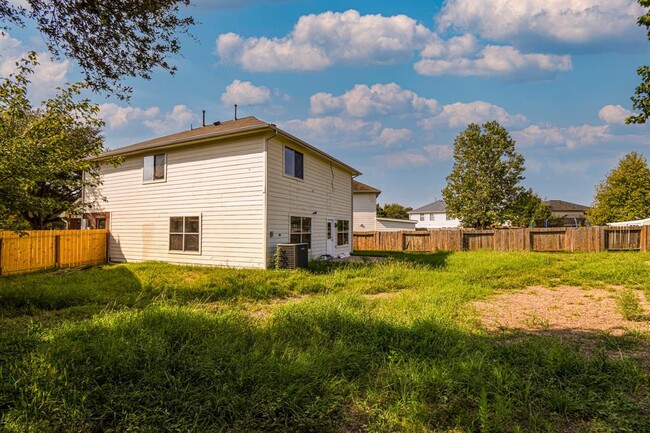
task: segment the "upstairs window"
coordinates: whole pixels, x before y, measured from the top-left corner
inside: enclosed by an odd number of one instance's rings
[[[422,221],[426,220],[425,219],[425,215],[424,214],[420,214],[419,216],[419,220]]]
[[[348,245],[349,243],[349,220],[337,220],[337,246]]]
[[[165,180],[166,164],[166,156],[163,152],[162,154],[158,154],[144,157],[143,174],[143,182],[150,182],[161,181]]]
[[[303,154],[289,147],[284,147],[284,171],[285,175],[286,175],[302,179],[304,178],[304,158]]]
[[[170,217],[169,242],[169,250],[177,252],[200,252],[200,220],[199,216],[185,216],[183,217]]]

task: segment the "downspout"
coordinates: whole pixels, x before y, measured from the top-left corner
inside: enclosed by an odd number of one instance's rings
[[[268,221],[269,217],[268,212],[268,153],[269,141],[277,136],[278,132],[274,125],[268,124],[274,131],[273,135],[264,139],[264,175],[263,198],[263,219],[263,248],[264,268],[268,268],[268,250],[269,238]]]
[[[354,251],[353,247],[354,233],[354,217],[353,219],[354,211],[354,194],[352,186],[352,180],[359,176],[359,174],[353,174],[351,178],[351,190],[350,188],[351,194],[350,198],[351,200],[351,210],[349,228],[349,235],[350,237],[349,241],[350,245],[350,254],[352,255]],[[375,218],[375,225],[376,223],[376,216]],[[375,229],[376,231],[376,226]]]

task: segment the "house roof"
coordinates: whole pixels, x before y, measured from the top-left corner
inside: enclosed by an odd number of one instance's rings
[[[285,137],[330,160],[356,175],[362,174],[359,171],[306,142],[280,129],[274,124],[264,122],[252,116],[221,122],[200,127],[122,147],[107,151],[99,155],[96,159],[104,159],[116,156],[123,156],[172,147],[177,147],[199,143],[216,138],[223,138],[257,132],[269,131]]]
[[[566,211],[584,211],[589,209],[589,207],[582,205],[566,201],[560,200],[547,200],[543,202],[550,207],[551,211],[557,212]]]
[[[352,187],[353,193],[376,193],[378,196],[381,192],[382,191],[369,185],[363,183],[353,179],[352,183]]]
[[[446,203],[442,200],[438,200],[408,212],[409,214],[428,213],[442,213],[446,212]]]

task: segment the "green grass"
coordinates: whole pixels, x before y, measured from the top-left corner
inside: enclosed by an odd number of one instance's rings
[[[640,253],[546,254],[480,253],[392,254],[386,262],[353,264],[313,263],[308,271],[256,271],[177,266],[158,263],[119,265],[60,275],[46,273],[0,279],[0,429],[7,431],[370,431],[509,432],[526,431],[650,432],[650,386],[647,366],[624,354],[612,357],[609,349],[641,349],[648,336],[629,334],[623,337],[593,335],[602,343],[591,351],[581,350],[559,335],[493,334],[478,327],[468,302],[502,290],[516,290],[532,285],[602,287],[613,284],[646,289],[650,280],[649,255]]]
[[[642,306],[636,293],[632,290],[628,288],[621,292],[617,300],[618,308],[625,319],[635,321],[642,321],[650,319]]]

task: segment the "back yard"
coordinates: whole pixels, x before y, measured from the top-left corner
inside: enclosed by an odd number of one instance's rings
[[[0,279],[0,426],[7,431],[276,431],[603,432],[650,432],[650,308],[646,301],[650,288],[650,253],[562,254],[474,252],[469,253],[393,254],[386,261],[344,264],[316,263],[307,271],[261,271],[185,267],[156,263],[117,265],[83,271],[38,274]]]

